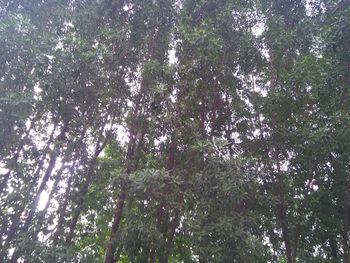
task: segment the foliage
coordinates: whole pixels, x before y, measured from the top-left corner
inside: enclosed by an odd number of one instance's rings
[[[318,0],[312,1],[290,0],[97,0],[14,0],[0,2],[0,243],[0,262],[147,262],[151,263],[178,262],[287,262],[350,262],[350,257],[350,113],[350,3],[345,0]]]

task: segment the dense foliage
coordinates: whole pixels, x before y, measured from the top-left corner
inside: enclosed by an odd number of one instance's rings
[[[350,2],[345,0],[32,0],[1,0],[0,8],[0,262],[102,262],[106,263],[225,262],[273,262],[277,263],[318,262],[350,262]]]

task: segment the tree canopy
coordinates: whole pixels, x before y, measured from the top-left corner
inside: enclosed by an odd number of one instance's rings
[[[1,0],[0,9],[0,262],[15,262],[191,263],[253,263],[350,262],[350,2],[346,0],[10,0]]]

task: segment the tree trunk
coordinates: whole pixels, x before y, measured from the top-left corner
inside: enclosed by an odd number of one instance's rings
[[[58,214],[59,214],[57,223],[56,230],[53,235],[52,239],[52,243],[54,247],[57,245],[59,237],[60,237],[62,230],[64,222],[64,218],[66,214],[66,209],[68,205],[70,195],[71,187],[73,179],[73,175],[70,175],[69,179],[68,180],[63,199],[63,203],[60,206],[58,210]]]
[[[116,240],[117,242],[117,233],[122,215],[123,209],[125,202],[126,197],[126,193],[125,189],[122,189],[122,193],[120,195],[117,203],[116,206],[111,232],[109,241],[106,247],[105,257],[103,262],[106,263],[115,263],[114,255]]]
[[[68,245],[72,242],[77,223],[81,212],[83,208],[84,200],[85,196],[87,193],[93,176],[93,172],[96,166],[98,157],[102,151],[106,146],[108,141],[108,136],[104,138],[102,144],[101,144],[103,129],[102,129],[99,135],[99,137],[96,144],[94,154],[91,159],[89,164],[85,182],[83,184],[80,190],[79,197],[78,196],[77,206],[73,213],[73,216],[70,222],[69,227],[69,232],[66,238],[66,242]]]
[[[15,237],[18,232],[19,234],[20,224],[20,219],[27,205],[30,205],[27,203],[23,202],[13,211],[17,211],[11,218],[11,225],[8,231],[7,232],[7,237],[5,241],[3,246],[3,250],[9,249],[8,248],[11,242]],[[32,187],[35,187],[36,180],[35,180],[39,175],[43,167],[46,156],[45,152],[49,149],[49,145],[53,142],[53,139],[54,133],[56,129],[56,125],[55,125],[51,133],[47,142],[46,141],[46,146],[44,150],[44,154],[42,157],[38,162],[37,167],[34,173],[33,177],[35,181],[34,181],[29,189],[32,190]],[[16,163],[16,169],[19,170],[17,166],[17,160]],[[28,203],[30,200],[29,198]]]
[[[332,259],[336,261],[338,258],[338,252],[337,243],[334,236],[332,235],[334,234],[332,234],[329,239],[329,243],[331,252],[331,255]]]
[[[145,87],[145,82],[142,80],[140,90],[135,99],[135,106],[132,114],[135,121],[131,124],[127,151],[126,158],[126,170],[125,172],[128,177],[135,167],[134,159],[136,152],[137,144],[137,140],[139,140],[139,146],[143,139],[144,133],[138,129],[136,121],[139,116],[141,108],[141,101],[142,97]],[[108,243],[107,242],[106,249],[103,263],[115,263],[114,254],[117,238],[117,234],[122,215],[125,202],[126,198],[126,191],[125,187],[122,187],[117,203],[116,203],[112,227]],[[137,135],[141,132],[141,136]]]
[[[283,176],[281,168],[280,169],[279,151],[277,145],[273,151],[274,158],[277,165],[276,182],[275,182],[277,190],[277,195],[279,198],[279,203],[277,206],[277,217],[280,222],[282,232],[282,236],[285,247],[287,263],[293,263],[293,254],[290,236],[289,224],[288,220],[286,204],[285,199],[285,190]],[[273,52],[270,52],[269,66],[270,76],[270,92],[274,95],[276,91],[276,87],[277,77],[276,70],[274,64],[274,56]],[[277,114],[273,110],[271,118],[271,125],[272,129],[276,132],[278,125]]]
[[[38,205],[40,198],[41,194],[45,188],[48,181],[56,164],[57,158],[59,154],[60,143],[64,142],[66,132],[68,131],[68,126],[69,125],[65,124],[62,128],[60,133],[56,139],[57,143],[54,148],[54,149],[50,155],[50,160],[48,166],[37,191],[35,195],[34,201],[31,206],[29,212],[22,228],[21,227],[21,232],[23,233],[28,231],[30,225],[34,217],[36,209]],[[11,258],[10,263],[15,263],[17,260],[19,255],[18,254],[18,250],[15,250]]]

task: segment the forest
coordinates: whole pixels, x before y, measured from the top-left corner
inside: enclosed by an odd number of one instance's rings
[[[0,262],[11,263],[314,263],[350,263],[350,0],[0,0]]]

